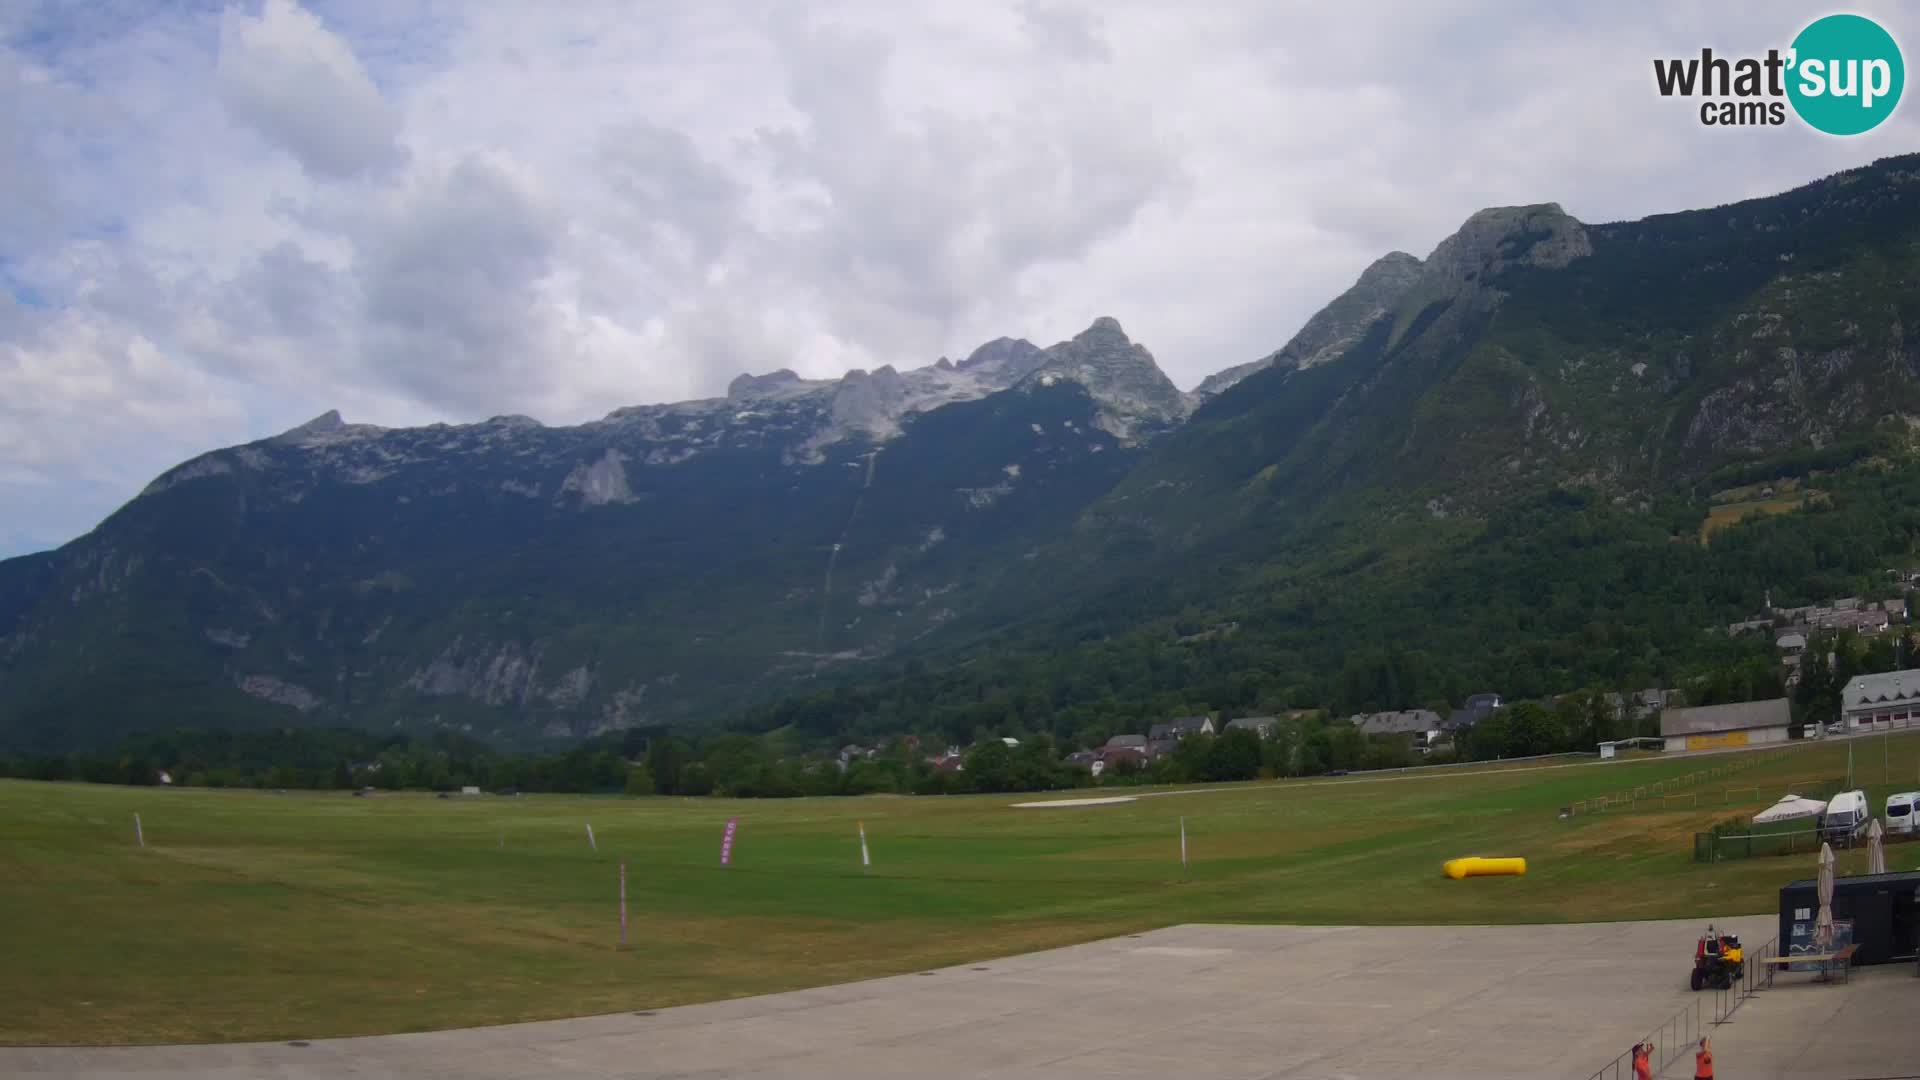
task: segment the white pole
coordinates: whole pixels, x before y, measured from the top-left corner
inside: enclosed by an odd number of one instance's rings
[[[135,828],[137,846],[144,849],[144,838],[140,816],[136,811],[133,816]]]
[[[586,834],[588,838],[591,849],[597,852],[597,845],[591,824],[587,822],[586,827]]]
[[[620,947],[624,949],[628,943],[628,923],[626,873],[626,863],[623,859],[619,865],[620,936]]]
[[[1181,856],[1183,871],[1184,875],[1188,869],[1188,859],[1187,840],[1184,822],[1184,816],[1181,816],[1180,821]]]
[[[861,854],[863,869],[870,867],[870,857],[868,845],[864,829],[864,821],[857,823],[861,848]]]

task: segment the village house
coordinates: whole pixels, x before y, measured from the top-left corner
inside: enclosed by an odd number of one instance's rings
[[[1112,742],[1096,751],[1098,760],[1093,765],[1096,775],[1115,768],[1126,762],[1130,762],[1135,766],[1143,768],[1149,763],[1149,757],[1143,736],[1127,736],[1126,738],[1142,740],[1138,745],[1129,743],[1116,745]]]
[[[1890,627],[1890,619],[1888,613],[1883,610],[1873,609],[1852,611],[1838,613],[1818,625],[1824,629],[1844,630],[1849,629],[1861,634],[1871,636],[1886,632]]]
[[[1442,720],[1435,711],[1424,709],[1407,710],[1354,715],[1348,719],[1364,735],[1371,737],[1394,737],[1406,740],[1410,747],[1423,752],[1442,739]]]
[[[1258,737],[1264,739],[1271,737],[1278,723],[1277,717],[1267,716],[1236,718],[1226,724],[1226,731],[1244,730],[1251,731]]]
[[[1626,698],[1617,693],[1607,693],[1604,698],[1612,709],[1615,720],[1637,721],[1657,715],[1671,704],[1674,691],[1651,688],[1638,691]]]
[[[1920,670],[1910,669],[1857,676],[1848,683],[1841,695],[1841,722],[1848,733],[1871,730],[1887,730],[1920,726]]]
[[[1129,761],[1140,767],[1145,767],[1149,762],[1148,741],[1146,736],[1137,734],[1114,735],[1101,747],[1093,752],[1098,760],[1094,763],[1095,775],[1114,768],[1123,761]]]
[[[836,757],[836,764],[839,770],[845,771],[852,762],[859,760],[872,760],[878,756],[880,751],[877,747],[864,747],[857,744],[848,744],[840,749]]]
[[[1180,739],[1192,735],[1215,735],[1216,729],[1211,716],[1191,716],[1152,725],[1147,736],[1149,742],[1165,739]]]
[[[1442,731],[1450,735],[1470,728],[1503,706],[1503,699],[1498,693],[1481,693],[1470,696],[1461,707],[1453,710],[1441,726]]]
[[[1771,608],[1772,613],[1786,624],[1788,633],[1798,633],[1804,636],[1816,630],[1851,630],[1869,636],[1885,632],[1893,621],[1906,619],[1906,602],[1903,597],[1873,602],[1856,597],[1842,597],[1828,604],[1785,608]],[[1755,620],[1728,625],[1730,634],[1738,627],[1751,626]]]

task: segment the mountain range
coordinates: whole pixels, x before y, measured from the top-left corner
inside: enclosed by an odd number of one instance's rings
[[[1586,225],[1551,204],[1481,210],[1425,257],[1387,253],[1276,350],[1180,392],[1112,317],[1052,347],[1001,337],[957,361],[807,381],[786,370],[734,379],[724,398],[624,408],[579,427],[548,427],[522,416],[400,430],[350,424],[331,412],[278,436],[204,454],[167,471],[95,530],[55,551],[0,562],[0,748],[63,749],[153,727],[322,725],[462,730],[509,743],[653,724],[706,725],[775,703],[965,681],[981,719],[1023,692],[1020,712],[1222,706],[1168,694],[1194,679],[1016,688],[1035,656],[1095,667],[1149,639],[1147,670],[1265,622],[1306,641],[1320,625],[1370,626],[1374,581],[1431,581],[1544,497],[1570,498],[1624,531],[1658,519],[1672,541],[1730,468],[1768,473],[1767,462],[1907,431],[1920,415],[1920,156],[1886,159],[1777,196],[1623,223]],[[1338,698],[1303,644],[1262,695]]]

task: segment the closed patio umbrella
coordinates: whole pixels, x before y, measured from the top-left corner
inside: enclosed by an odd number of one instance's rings
[[[1887,872],[1882,836],[1884,831],[1879,818],[1873,818],[1868,829],[1868,874],[1883,874]]]
[[[1823,842],[1820,849],[1817,885],[1818,906],[1814,930],[1814,946],[1823,952],[1830,948],[1834,933],[1832,905],[1835,885],[1835,857],[1829,844]]]

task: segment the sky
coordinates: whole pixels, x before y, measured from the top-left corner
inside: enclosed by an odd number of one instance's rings
[[[789,368],[815,378],[876,366],[917,367],[1005,334],[1047,345],[1113,315],[1180,386],[1274,350],[1375,258],[1396,248],[1424,256],[1477,208],[1551,201],[1591,223],[1737,201],[1920,146],[1920,104],[1862,136],[1834,139],[1799,126],[1714,130],[1652,88],[1654,57],[1762,53],[1828,9],[1800,4],[1285,3],[1217,0],[1185,10],[1159,0],[524,2],[517,0],[0,1],[0,557],[58,545],[86,532],[171,465],[209,449],[266,437],[337,407],[349,421],[408,426],[524,413],[549,424],[580,423],[626,405],[719,395],[735,374]],[[1893,4],[1856,4],[1901,38],[1920,21]]]

